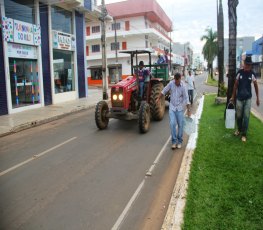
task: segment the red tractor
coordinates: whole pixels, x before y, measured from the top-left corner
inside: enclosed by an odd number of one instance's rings
[[[145,133],[149,130],[151,117],[154,120],[159,121],[163,119],[165,110],[165,101],[164,97],[157,105],[156,100],[163,88],[168,82],[168,64],[151,65],[151,50],[135,50],[133,51],[121,51],[121,53],[126,53],[130,54],[131,60],[131,76],[130,76],[111,87],[111,109],[106,101],[101,101],[97,103],[95,111],[95,118],[96,124],[99,129],[106,129],[110,118],[113,118],[123,120],[131,120],[136,119],[138,120],[139,130],[141,133]],[[145,82],[143,97],[141,99],[139,95],[138,78],[136,71],[138,68],[138,55],[148,54],[149,58],[149,65],[144,65],[152,71],[148,81]],[[135,57],[135,65],[133,64]]]

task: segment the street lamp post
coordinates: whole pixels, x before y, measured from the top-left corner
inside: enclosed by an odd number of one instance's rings
[[[106,25],[105,19],[106,21],[107,11],[105,6],[105,2],[106,1],[102,0],[102,5],[101,14],[102,12],[101,19],[100,17],[102,30],[101,36],[102,54],[102,68],[103,86],[103,100],[107,100],[108,98],[108,76],[107,65],[106,48],[106,31],[105,29]]]

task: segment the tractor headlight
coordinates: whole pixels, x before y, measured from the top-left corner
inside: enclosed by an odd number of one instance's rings
[[[117,100],[118,97],[115,93],[112,98],[114,99],[112,100]]]
[[[121,94],[119,94],[119,100],[123,100],[123,95]]]

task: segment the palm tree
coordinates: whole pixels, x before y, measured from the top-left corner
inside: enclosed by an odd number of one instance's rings
[[[229,58],[228,77],[228,82],[227,101],[227,105],[229,102],[230,97],[231,99],[234,84],[236,72],[236,45],[237,25],[237,19],[236,8],[239,2],[238,0],[228,0],[228,6],[229,26]]]
[[[213,62],[215,58],[217,55],[217,32],[213,32],[212,28],[209,28],[209,27],[205,30],[207,34],[202,36],[201,39],[201,41],[205,40],[205,43],[203,47],[202,54],[204,55],[204,59],[207,61],[208,65],[208,70],[211,77],[213,80]]]
[[[218,71],[219,75],[218,84],[218,96],[225,96],[224,77],[224,24],[223,13],[222,0],[219,1],[219,9],[218,6],[218,0],[217,1],[217,22],[218,40]]]

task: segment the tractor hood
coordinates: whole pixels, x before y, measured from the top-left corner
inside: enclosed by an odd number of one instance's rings
[[[136,76],[129,76],[123,80],[122,81],[117,83],[114,87],[117,87],[130,88],[136,85],[137,85]]]

